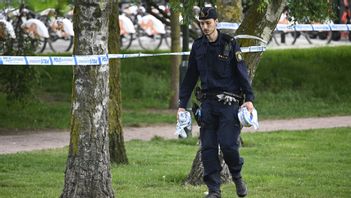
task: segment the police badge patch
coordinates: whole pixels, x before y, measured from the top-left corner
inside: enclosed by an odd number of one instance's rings
[[[205,17],[205,14],[203,10],[200,12],[200,16],[201,18]]]
[[[243,60],[242,56],[240,51],[237,51],[235,54],[237,61],[239,62]]]
[[[199,15],[199,20],[215,19],[217,19],[217,14],[215,8],[211,7],[203,7],[200,12]]]

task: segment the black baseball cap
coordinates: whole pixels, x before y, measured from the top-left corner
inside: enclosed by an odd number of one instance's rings
[[[213,19],[217,19],[217,13],[215,8],[213,7],[204,7],[202,8],[201,9],[199,15],[199,20]]]

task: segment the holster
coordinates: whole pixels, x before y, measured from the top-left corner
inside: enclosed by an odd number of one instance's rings
[[[195,89],[195,96],[197,100],[201,102],[205,99],[205,95],[202,91],[200,87],[197,86]]]

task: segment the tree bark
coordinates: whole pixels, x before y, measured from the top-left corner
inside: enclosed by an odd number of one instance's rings
[[[228,0],[217,0],[216,6],[217,4],[217,9],[218,17],[219,21],[224,22],[241,23],[243,16],[242,1],[240,0],[234,0],[236,1]]]
[[[171,94],[169,108],[174,109],[178,107],[179,89],[179,68],[181,57],[179,56],[171,56]],[[180,52],[180,33],[179,12],[173,9],[171,11],[171,52]]]
[[[187,185],[187,184],[194,185],[199,185],[204,184],[203,179],[203,165],[201,159],[201,149],[199,149],[196,154],[195,158],[193,162],[191,171],[190,172],[185,180],[184,184]],[[232,181],[232,178],[229,170],[223,159],[223,155],[222,152],[219,152],[219,155],[220,163],[222,167],[222,169],[220,173],[221,179],[221,183],[226,183]]]
[[[272,36],[273,31],[277,24],[284,7],[286,6],[288,0],[273,0],[273,2],[260,11],[258,9],[260,3],[257,1],[250,7],[243,21],[236,32],[237,35],[242,34],[247,34],[257,36],[262,38],[268,41]],[[200,149],[199,149],[193,162],[193,164],[190,172],[186,179],[185,184],[198,185],[203,183],[203,166],[202,166]],[[251,83],[258,64],[261,56],[262,52],[260,53],[248,53],[244,54],[245,61],[248,66],[249,71]],[[222,167],[221,176],[222,182],[227,182],[231,181],[231,176],[228,168],[224,162],[223,157],[219,157]],[[244,40],[239,43],[243,46],[258,45],[257,41],[249,40]]]
[[[123,130],[122,126],[121,113],[122,100],[121,98],[120,69],[120,59],[110,59],[109,64],[110,69],[109,72],[110,73],[109,80],[109,90],[110,92],[108,112],[109,133],[109,143],[110,159],[112,163],[121,164],[127,164],[128,160],[124,143]],[[119,15],[118,0],[109,0],[112,10],[109,16],[109,25],[108,29],[109,33],[108,42],[108,51],[113,54],[117,54],[120,53],[120,30],[118,20],[119,22]]]
[[[110,170],[109,142],[108,133],[108,111],[109,91],[108,87],[109,77],[109,67],[107,63],[102,65],[90,66],[85,65],[81,66],[75,66],[73,69],[73,82],[71,118],[71,129],[69,150],[65,174],[64,187],[61,198],[111,198],[115,196],[112,187],[112,180]],[[76,0],[74,12],[74,26],[75,36],[73,53],[78,55],[104,54],[108,53],[107,47],[108,31],[108,22],[109,6],[107,0],[94,1],[90,0]]]
[[[271,0],[273,1],[261,10],[258,9],[260,1],[254,1],[253,5],[249,8],[246,15],[241,24],[236,32],[236,35],[245,34],[256,36],[262,38],[268,42],[272,38],[272,34],[277,24],[282,12],[284,8],[287,4],[287,0]],[[250,80],[252,82],[263,51],[258,53],[246,53],[242,55],[248,67]],[[240,46],[243,47],[255,45],[261,45],[257,40],[252,40],[246,39],[248,40],[240,40]]]
[[[242,4],[241,0],[232,1],[230,0],[217,0],[217,4],[216,2],[217,7],[218,19],[220,22],[224,22],[241,23],[243,17],[243,13]],[[221,32],[226,33],[233,36],[234,34],[234,30],[222,29]]]

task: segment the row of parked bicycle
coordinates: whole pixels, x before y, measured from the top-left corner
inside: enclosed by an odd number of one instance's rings
[[[44,51],[48,44],[50,48],[53,52],[59,52],[68,51],[72,48],[74,35],[73,26],[70,15],[66,15],[66,17],[57,17],[55,9],[49,8],[37,13],[32,12],[26,8],[22,7],[18,9],[8,8],[0,11],[0,54],[3,54],[6,49],[6,41],[11,40],[12,43],[16,43],[16,37],[23,36],[30,38],[35,46],[34,53],[40,53]],[[121,42],[121,49],[128,49],[134,40],[138,40],[140,47],[146,50],[154,50],[159,48],[164,40],[166,45],[170,47],[170,27],[165,25],[153,15],[146,13],[144,7],[133,5],[125,8],[119,18]]]
[[[47,9],[39,13],[35,13],[26,8],[22,5],[19,9],[7,8],[0,12],[0,53],[5,53],[9,43],[12,45],[20,45],[20,38],[24,38],[31,41],[32,49],[35,53],[39,53],[43,52],[48,44],[53,52],[64,51],[68,51],[72,48],[74,34],[72,22],[69,18],[63,17],[56,17],[56,13],[54,9]]]
[[[139,45],[142,49],[149,50],[155,50],[159,48],[164,41],[167,47],[170,47],[171,38],[170,33],[171,32],[170,27],[166,25],[152,14],[146,12],[146,10],[143,6],[132,4],[127,4],[121,7],[121,13],[119,16],[119,21],[121,41],[121,49],[128,49],[132,45],[133,41],[137,40]],[[159,9],[166,13],[170,14],[168,8],[164,6],[159,6]],[[154,10],[154,14],[158,12],[157,10]]]
[[[37,13],[35,13],[22,5],[19,9],[10,8],[4,9],[0,11],[0,55],[5,54],[8,41],[14,45],[18,44],[18,36],[23,36],[31,40],[32,48],[35,53],[41,53],[49,46],[53,52],[61,52],[70,51],[73,45],[74,34],[72,21],[73,11],[68,12],[64,17],[58,17],[55,9],[49,8]],[[120,37],[120,45],[123,50],[130,48],[131,46],[135,47],[135,41],[139,47],[146,50],[156,50],[165,42],[166,46],[170,48],[170,27],[160,20],[166,20],[161,14],[157,17],[158,12],[162,12],[162,14],[170,15],[169,7],[161,5],[158,8],[151,11],[154,14],[149,14],[143,6],[130,3],[124,4],[120,7],[121,14],[119,15]],[[295,40],[290,44],[294,44],[301,35],[305,37],[310,44],[310,38],[318,37],[321,39],[327,39],[328,43],[332,40],[336,41],[348,34],[351,41],[351,32],[291,32]],[[201,31],[197,23],[193,22],[189,27],[191,37],[196,38],[201,35]],[[279,33],[281,36],[281,43],[285,43],[285,34],[290,32],[280,32],[278,31],[273,34],[272,42],[273,40],[278,46],[280,43],[276,37]],[[278,22],[284,24],[288,23],[287,17],[281,17],[283,18]],[[196,9],[193,10],[196,14]],[[285,16],[283,12],[282,16]]]

